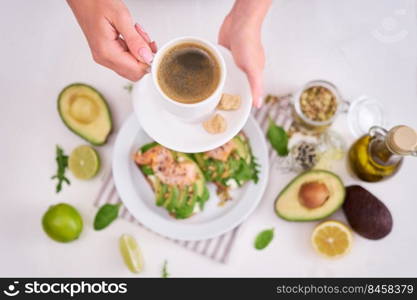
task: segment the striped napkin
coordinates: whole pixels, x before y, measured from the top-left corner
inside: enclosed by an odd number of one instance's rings
[[[197,253],[210,259],[222,263],[227,263],[233,245],[241,225],[239,225],[232,230],[217,237],[205,240],[195,241],[185,241],[172,239],[164,237],[172,242],[193,252]],[[268,122],[268,116],[278,124],[288,130],[292,124],[291,111],[289,101],[290,95],[278,97],[272,97],[273,101],[264,104],[262,108],[253,113],[253,115],[260,125],[263,132],[267,132]],[[108,203],[114,204],[122,201],[117,193],[111,172],[106,177],[99,191],[96,199],[93,205],[98,206]],[[120,218],[124,219],[139,226],[144,226],[131,215],[127,209],[123,206],[120,212]],[[279,158],[268,143],[270,166]]]

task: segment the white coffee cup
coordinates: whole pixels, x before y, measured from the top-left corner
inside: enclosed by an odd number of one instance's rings
[[[156,88],[162,97],[160,97],[160,102],[167,111],[185,121],[192,122],[203,120],[203,119],[212,114],[219,102],[222,94],[226,76],[226,67],[224,59],[219,50],[214,44],[202,39],[194,37],[180,37],[169,42],[159,49],[153,60],[151,70],[153,82]],[[164,93],[159,84],[157,77],[159,64],[166,53],[172,47],[178,44],[182,44],[185,43],[193,43],[201,45],[210,51],[218,62],[220,69],[220,79],[216,90],[207,98],[199,102],[189,104],[176,101],[172,99]]]

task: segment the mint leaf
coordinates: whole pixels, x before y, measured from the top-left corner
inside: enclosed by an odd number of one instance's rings
[[[263,231],[258,234],[255,240],[254,246],[257,250],[261,250],[267,247],[273,239],[274,237],[274,229],[272,228],[273,229],[268,229]]]
[[[287,156],[289,152],[288,149],[288,136],[286,132],[282,127],[278,126],[270,119],[269,120],[269,124],[267,132],[267,137],[272,146],[275,150],[279,156]]]
[[[94,221],[94,229],[97,230],[101,230],[105,228],[109,225],[118,217],[119,209],[121,205],[121,203],[117,203],[119,204],[105,204],[101,206],[96,215]]]

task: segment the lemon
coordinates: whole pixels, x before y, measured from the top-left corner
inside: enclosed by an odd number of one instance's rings
[[[44,215],[42,219],[42,225],[44,230],[49,237],[54,240],[60,242],[70,242],[78,238],[82,231],[83,227],[83,222],[81,217],[78,211],[72,206],[64,203],[61,203],[50,207]]]
[[[139,273],[142,271],[144,263],[142,254],[138,245],[136,241],[131,235],[123,234],[120,238],[119,243],[120,251],[124,261],[129,270],[134,273]]]
[[[312,236],[312,243],[314,248],[318,253],[323,255],[329,258],[334,258],[339,257],[349,252],[351,248],[352,244],[352,234],[349,228],[344,224],[340,222],[331,220],[322,223],[317,226],[314,230]]]
[[[85,180],[93,178],[98,172],[100,168],[100,159],[98,154],[96,150],[91,147],[86,145],[82,145],[74,149],[70,155],[68,163],[69,168],[73,174],[76,178]]]

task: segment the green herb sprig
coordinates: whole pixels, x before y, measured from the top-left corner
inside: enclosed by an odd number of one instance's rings
[[[163,278],[167,278],[171,275],[168,273],[167,266],[167,260],[165,260],[163,266],[161,274],[162,279]]]
[[[267,247],[273,239],[274,237],[274,228],[270,228],[272,229],[268,229],[261,232],[257,235],[255,241],[254,246],[257,250],[261,250]]]
[[[126,91],[127,90],[128,93],[131,93],[133,89],[133,83],[129,83],[127,84],[123,87]]]
[[[105,228],[111,224],[118,216],[119,210],[121,203],[117,203],[119,204],[105,204],[99,208],[94,220],[94,229],[97,230],[101,230]]]
[[[62,189],[63,184],[64,182],[70,185],[70,180],[65,176],[65,172],[68,166],[68,156],[64,154],[64,151],[60,146],[56,145],[56,158],[55,158],[57,165],[57,171],[56,175],[52,176],[51,179],[57,179],[58,181],[57,185],[56,186],[56,193],[59,193]]]
[[[288,147],[288,136],[285,130],[281,127],[276,125],[273,120],[269,117],[269,124],[267,132],[267,137],[272,146],[275,150],[279,156],[287,156],[289,152]]]

